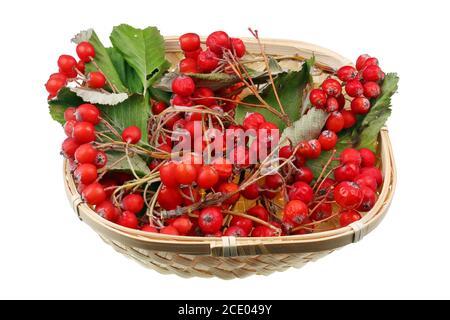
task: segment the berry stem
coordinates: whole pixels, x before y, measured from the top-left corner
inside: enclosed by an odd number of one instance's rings
[[[320,180],[321,182],[322,177],[324,174],[326,170],[333,160],[334,156],[336,153],[337,152],[335,148],[332,152],[332,153],[328,160],[324,166],[319,176],[316,181],[316,182],[313,187],[313,191],[316,188],[319,182]]]

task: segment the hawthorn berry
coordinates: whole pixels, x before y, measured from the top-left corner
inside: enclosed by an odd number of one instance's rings
[[[244,56],[246,52],[246,47],[244,43],[241,39],[237,38],[232,38],[230,39],[231,43],[231,47],[237,57],[240,58]]]
[[[345,227],[356,221],[360,220],[362,218],[360,214],[357,211],[353,210],[352,210],[341,211],[340,216],[339,223],[341,227]]]
[[[68,137],[70,138],[67,138],[63,141],[61,149],[63,154],[66,158],[72,158],[74,155],[79,146],[79,144],[74,138]]]
[[[172,105],[175,106],[185,106],[187,107],[192,106],[194,105],[190,97],[184,97],[180,95],[174,95],[171,101]],[[177,119],[177,120],[181,117],[177,114],[175,114],[171,116]],[[169,123],[170,122],[167,122],[166,126],[170,126]]]
[[[94,47],[91,43],[84,41],[78,44],[76,48],[76,52],[81,61],[86,62],[90,62],[95,56],[96,55]]]
[[[342,164],[353,163],[357,165],[358,166],[360,166],[362,161],[361,155],[359,151],[353,148],[348,148],[344,150],[343,150],[340,155],[340,161]]]
[[[98,215],[105,219],[109,221],[114,222],[118,219],[120,212],[113,204],[110,200],[106,200],[95,206],[95,210]]]
[[[95,182],[93,183],[88,185],[83,189],[82,194],[83,199],[89,204],[92,205],[97,205],[101,203],[106,200],[106,195],[105,191],[103,187],[100,183]]]
[[[321,203],[317,208],[311,215],[310,218],[314,221],[320,221],[328,218],[331,217],[332,213],[332,205],[329,203]]]
[[[227,159],[221,158],[216,158],[212,163],[212,165],[221,179],[226,179],[228,178],[232,175],[233,171],[233,167],[231,162]]]
[[[197,184],[200,188],[204,189],[208,189],[214,186],[218,183],[219,179],[219,175],[216,170],[213,166],[205,165],[204,164],[199,170],[197,178]]]
[[[367,174],[360,174],[356,176],[353,181],[359,185],[361,187],[368,187],[374,191],[376,191],[377,187],[377,183],[376,179],[372,176]]]
[[[183,206],[189,206],[201,200],[201,196],[199,192],[196,188],[188,187],[186,187],[181,189],[182,194],[183,198]]]
[[[293,152],[291,145],[287,145],[282,147],[279,149],[279,157],[284,159],[288,159],[292,156]]]
[[[344,117],[341,112],[337,111],[336,111],[332,113],[331,113],[328,118],[325,125],[326,129],[334,132],[337,133],[343,130],[345,124],[345,120]]]
[[[75,66],[76,68],[77,62],[74,57],[73,57],[69,55],[61,55],[58,59],[57,63],[60,71],[61,72],[67,75],[70,75],[70,79],[73,73]]]
[[[81,60],[77,62],[76,68],[80,73],[84,74],[85,72],[85,62]]]
[[[311,159],[315,159],[319,157],[322,151],[321,146],[318,140],[316,139],[312,139],[308,141],[309,148],[309,152],[307,158]]]
[[[252,129],[254,130],[258,130],[260,126],[266,122],[266,121],[265,117],[261,114],[257,112],[252,112],[254,113],[247,114],[244,120],[242,125],[244,130],[248,130]]]
[[[363,97],[356,97],[351,103],[351,109],[354,114],[365,114],[369,112],[371,105],[370,101],[367,98]]]
[[[149,224],[145,224],[147,225],[142,226],[141,231],[145,232],[158,233],[159,233],[158,229],[155,227]]]
[[[108,160],[107,155],[104,151],[98,151],[97,153],[94,162],[94,166],[95,164],[98,169],[102,168],[106,166]]]
[[[152,113],[153,115],[157,115],[164,111],[167,107],[166,103],[160,101],[152,104]]]
[[[337,111],[341,108],[339,104],[339,101],[334,97],[329,97],[327,98],[326,107],[326,111],[329,113]]]
[[[60,90],[62,88],[66,85],[66,81],[65,81],[61,79],[55,78],[53,79],[49,79],[45,85],[45,87],[47,91],[50,95],[56,96]]]
[[[339,183],[334,190],[334,199],[342,208],[347,209],[351,209],[356,208],[360,205],[362,201],[363,195],[362,191],[359,185],[353,182],[344,181]]]
[[[381,93],[381,89],[378,83],[371,81],[364,83],[364,96],[369,99],[377,98]]]
[[[304,202],[305,203],[309,203],[312,201],[314,194],[313,196],[313,191],[311,187],[306,183],[302,181],[298,181],[294,183],[289,187],[288,196],[289,200],[300,200]]]
[[[224,236],[242,237],[246,237],[248,234],[244,229],[238,226],[231,226],[225,231]]]
[[[319,185],[317,192],[317,195],[320,196],[324,196],[328,194],[327,198],[328,200],[332,200],[334,198],[333,193],[332,191],[336,182],[335,180],[329,178],[325,178]]]
[[[193,164],[185,163],[177,163],[175,167],[175,171],[170,174],[175,175],[177,183],[179,184],[188,185],[193,183],[196,180],[197,176],[197,170]]]
[[[97,167],[94,165],[90,163],[85,163],[78,165],[78,166],[74,173],[74,176],[77,182],[80,182],[87,185],[93,182],[97,179]]]
[[[212,33],[208,36],[206,40],[206,44],[211,51],[218,55],[222,55],[224,49],[231,49],[231,45],[229,36],[223,31],[217,31]]]
[[[201,210],[198,220],[198,224],[202,232],[206,234],[213,234],[217,232],[221,229],[223,222],[223,218],[222,211],[217,207],[208,207]]]
[[[342,165],[338,167],[334,170],[334,174],[335,180],[339,182],[346,181],[353,181],[358,175],[360,171],[360,168],[354,163],[350,162]]]
[[[362,69],[363,70],[367,67],[373,65],[377,65],[378,67],[379,63],[379,62],[377,58],[373,57],[369,57],[365,62]]]
[[[95,89],[99,89],[104,87],[106,83],[106,78],[102,72],[97,71],[93,71],[88,74],[86,82],[88,86],[89,87]]]
[[[179,185],[178,180],[175,174],[174,174],[178,165],[174,162],[168,162],[160,167],[159,170],[160,178],[162,183],[166,186],[170,188],[173,188],[178,186]]]
[[[237,184],[231,182],[229,183],[222,183],[218,188],[218,192],[220,192],[225,195],[226,194],[232,194],[229,198],[224,201],[223,200],[223,204],[229,205],[233,205],[234,204],[239,200],[240,196],[240,192],[237,192],[239,188]]]
[[[377,65],[370,65],[366,67],[362,73],[362,75],[365,81],[372,81],[376,82],[381,80],[382,78],[382,72],[381,68]]]
[[[179,235],[187,235],[191,230],[193,226],[193,224],[189,218],[190,217],[185,216],[181,216],[173,220],[173,221],[171,224],[171,226],[175,228],[178,231]]]
[[[176,94],[185,97],[191,96],[194,92],[195,88],[195,84],[192,78],[188,76],[179,76],[173,80],[172,85],[172,91]]]
[[[310,184],[314,178],[313,172],[312,172],[310,168],[306,167],[301,167],[299,168],[298,168],[295,174],[295,180],[298,181],[302,181],[308,184]]]
[[[330,130],[324,130],[320,135],[318,139],[322,149],[326,151],[331,150],[335,147],[336,143],[337,143],[338,137],[334,131]]]
[[[250,185],[241,191],[241,195],[246,199],[250,200],[254,200],[258,198],[259,196],[259,187],[257,183],[256,182],[251,184]]]
[[[186,33],[179,37],[180,46],[183,51],[191,52],[196,50],[200,48],[200,38],[198,34],[194,33]]]
[[[241,228],[245,231],[247,235],[250,234],[250,233],[253,228],[253,221],[247,218],[238,216],[234,216],[231,221],[230,224],[230,226],[236,226]]]
[[[362,84],[359,80],[353,79],[355,80],[352,80],[348,81],[345,87],[346,93],[351,97],[358,97],[362,96],[364,92],[364,88]]]
[[[82,164],[87,163],[94,163],[98,152],[96,148],[95,148],[90,144],[83,144],[78,147],[75,153],[75,159],[78,163]]]
[[[78,122],[73,126],[72,137],[80,144],[89,143],[94,141],[95,139],[95,129],[93,124],[89,122],[83,121],[82,122]]]
[[[272,237],[276,235],[275,231],[271,228],[266,226],[258,226],[254,228],[252,232],[252,237]]]
[[[77,123],[76,120],[70,120],[66,122],[63,127],[65,133],[67,137],[71,137],[73,132],[73,128],[76,123]]]
[[[246,213],[259,219],[264,221],[268,221],[269,219],[269,213],[267,210],[267,209],[260,205],[255,205],[247,210]]]
[[[84,121],[92,123],[93,125],[97,125],[100,121],[100,112],[98,108],[94,105],[90,104],[82,104],[76,108],[76,110],[74,114],[77,121]]]
[[[197,50],[191,51],[184,51],[184,54],[186,58],[190,58],[195,60],[197,61],[199,55],[202,51],[203,50],[199,47]]]
[[[355,115],[350,111],[346,110],[341,110],[341,113],[344,119],[344,129],[347,129],[352,127],[355,125],[357,120]]]
[[[138,143],[141,138],[141,130],[139,127],[135,126],[130,126],[126,128],[125,128],[122,133],[122,140],[127,143],[131,144],[135,144]]]
[[[290,200],[285,206],[283,212],[283,221],[286,222],[291,223],[295,226],[301,225],[303,222],[308,216],[309,211],[307,206],[303,201],[299,200]]]
[[[161,228],[161,229],[159,233],[162,234],[178,236],[179,234],[178,230],[174,227],[172,226],[168,226]]]
[[[64,117],[65,121],[77,120],[76,119],[75,115],[76,109],[75,107],[68,107],[64,112]]]
[[[49,79],[59,79],[65,82],[66,84],[68,79],[67,76],[66,74],[65,76],[65,74],[61,72],[56,72],[58,73],[54,73],[50,75]]]
[[[278,190],[284,183],[283,179],[280,174],[276,173],[277,174],[267,175],[265,178],[265,187],[273,191]]]
[[[359,56],[356,61],[356,68],[358,71],[362,70],[365,65],[366,61],[371,57],[367,54],[363,54]]]
[[[350,66],[344,66],[339,69],[338,70],[336,74],[339,79],[344,82],[347,82],[354,79],[357,75],[357,71],[354,67]]]
[[[159,206],[165,210],[174,210],[183,203],[183,199],[178,188],[172,188],[165,186],[163,186],[160,191],[157,198],[157,203],[158,201]]]
[[[179,71],[182,73],[198,73],[197,65],[197,61],[195,59],[191,58],[184,58],[186,59],[182,59],[179,63]]]
[[[122,205],[123,210],[128,211],[135,213],[137,213],[141,211],[144,207],[144,201],[143,197],[139,194],[135,193],[125,196],[122,200],[121,207]]]
[[[327,101],[327,96],[325,92],[321,89],[315,89],[311,90],[309,98],[312,105],[316,107],[317,108],[321,109],[325,108]]]
[[[383,182],[383,177],[381,172],[378,168],[374,167],[363,167],[360,172],[361,174],[365,174],[373,176],[376,179],[378,187],[379,186],[381,186]]]
[[[116,223],[121,226],[132,229],[138,229],[139,222],[137,217],[135,213],[130,211],[123,211],[119,216]]]
[[[202,87],[195,89],[195,90],[192,97],[197,105],[203,105],[209,107],[210,107],[216,104],[216,100],[211,97],[214,97],[214,92],[210,89],[206,87]]]
[[[361,166],[364,167],[374,167],[376,162],[376,157],[374,153],[369,149],[365,148],[358,149],[361,156],[362,161],[361,162]]]
[[[210,72],[217,68],[217,67],[219,63],[219,59],[218,57],[215,53],[210,50],[204,50],[206,51],[201,51],[198,55],[197,59],[197,63],[198,69],[202,72]]]
[[[372,209],[376,202],[377,197],[375,192],[369,187],[365,186],[362,186],[361,188],[363,196],[362,201],[358,208],[359,211],[366,212],[370,211]]]
[[[331,78],[327,78],[322,84],[321,87],[324,92],[329,96],[332,97],[336,97],[340,95],[342,91],[342,87],[340,83],[336,80]]]

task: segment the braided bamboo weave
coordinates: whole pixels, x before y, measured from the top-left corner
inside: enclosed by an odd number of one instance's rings
[[[242,278],[254,274],[267,275],[275,271],[283,271],[291,267],[299,268],[309,262],[314,261],[348,244],[359,241],[379,224],[385,215],[392,199],[396,182],[395,165],[387,130],[383,129],[379,137],[381,164],[384,180],[377,203],[372,210],[364,215],[363,219],[347,227],[334,230],[310,234],[269,238],[236,238],[232,237],[212,238],[172,236],[144,232],[125,228],[105,220],[99,216],[81,199],[66,161],[64,167],[64,179],[68,197],[78,217],[98,233],[102,239],[116,250],[150,268],[165,274],[176,274],[183,277],[218,277],[223,279]],[[323,69],[330,68],[335,69],[342,65],[351,63],[348,60],[326,49],[302,42],[275,40],[264,40],[266,53],[271,55],[286,56],[296,55],[305,59],[315,55],[318,66]],[[166,44],[168,59],[175,64],[180,56],[176,37],[167,37]],[[259,48],[253,39],[245,39],[249,53],[257,57]]]

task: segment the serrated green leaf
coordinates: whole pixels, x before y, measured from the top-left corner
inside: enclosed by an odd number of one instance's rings
[[[303,141],[312,139],[316,139],[322,130],[325,124],[329,114],[323,110],[315,108],[311,108],[307,113],[298,120],[294,122],[292,126],[285,129],[282,134],[280,141],[282,141],[286,138],[289,139],[294,146]]]
[[[50,114],[54,120],[58,122],[62,125],[65,123],[64,116],[64,112],[67,108],[72,107],[76,107],[83,103],[84,103],[82,99],[78,97],[75,93],[71,92],[67,87],[60,90],[56,99],[49,101],[49,110]]]
[[[379,134],[381,129],[385,124],[387,120],[391,114],[391,109],[385,109],[383,113],[382,113],[375,119],[361,132],[359,141],[358,148],[367,148],[375,152],[377,144]]]
[[[170,92],[164,91],[160,89],[154,87],[150,87],[149,90],[149,94],[152,99],[166,103],[168,105],[170,104],[170,100],[172,95]]]
[[[165,48],[164,39],[156,27],[148,27],[144,29],[137,29],[126,24],[122,24],[113,28],[110,38],[113,45],[122,55],[125,60],[136,72],[145,90],[151,85],[170,67],[170,63],[165,58]]]
[[[300,117],[300,113],[304,88],[311,81],[310,70],[313,60],[311,60],[303,64],[301,71],[292,71],[280,74],[274,79],[275,86],[277,90],[280,100],[286,113],[293,122],[297,121]],[[265,116],[266,120],[275,123],[282,131],[287,125],[278,117],[269,111],[261,108],[251,107],[240,105],[236,109],[236,115],[235,117],[238,122],[242,122],[248,112],[259,112]],[[272,85],[268,85],[260,94],[263,99],[271,106],[276,109],[280,110]],[[259,100],[254,96],[252,95],[245,98],[243,102],[255,104],[260,104]]]
[[[106,152],[108,160],[106,167],[108,170],[115,171],[120,171],[131,172],[131,167],[126,158],[124,158],[125,154],[124,152],[114,151],[108,151]],[[130,154],[130,161],[132,165],[134,170],[138,176],[144,176],[150,173],[149,168],[146,163],[139,155],[135,154]]]
[[[111,60],[111,61],[115,68],[123,84],[126,84],[127,81],[125,67],[125,61],[121,54],[117,49],[113,47],[108,47],[110,48],[106,48],[106,50]]]

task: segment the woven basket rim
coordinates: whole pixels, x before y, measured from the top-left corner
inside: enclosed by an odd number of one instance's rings
[[[235,256],[286,253],[299,253],[335,249],[360,240],[364,236],[372,231],[382,220],[392,199],[396,183],[396,173],[392,150],[387,128],[383,128],[380,133],[381,161],[384,183],[374,208],[365,214],[359,222],[343,228],[310,234],[283,236],[266,238],[262,237],[247,237],[243,238],[227,237],[209,237],[175,236],[146,232],[125,228],[102,218],[82,200],[69,169],[68,160],[64,161],[64,180],[66,192],[73,207],[80,219],[84,221],[103,237],[118,241],[133,247],[159,251],[175,252],[182,254],[222,256]],[[273,39],[264,39],[263,43],[268,47],[275,46],[275,50],[283,46],[290,48],[305,56],[316,55],[316,60],[332,68],[336,68],[343,64],[348,64],[349,60],[327,49],[303,42]],[[177,37],[165,37],[167,51],[178,49]],[[249,49],[257,52],[256,43],[253,39],[243,39]],[[254,44],[253,49],[250,44]]]

